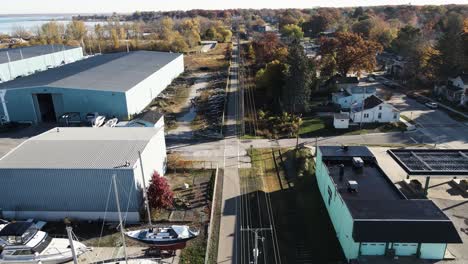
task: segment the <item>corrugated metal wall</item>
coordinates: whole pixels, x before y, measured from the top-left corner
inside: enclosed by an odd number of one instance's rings
[[[14,89],[7,90],[5,99],[9,115],[11,121],[27,121],[38,122],[36,112],[36,108],[33,99],[33,94],[44,93],[49,93],[54,94],[54,104],[57,117],[66,112],[80,112],[83,118],[87,112],[96,112],[103,113],[110,116],[115,116],[121,119],[127,117],[127,109],[126,105],[125,94],[120,92],[116,92],[76,89],[46,87],[36,87],[32,88]],[[0,115],[4,115],[3,111],[3,107],[0,107]]]
[[[184,66],[183,55],[180,56],[138,84],[128,91],[126,92],[127,102],[128,111],[129,115],[141,112],[144,108],[150,104],[152,100],[160,94],[172,81],[174,79],[182,73],[184,72]]]
[[[108,195],[113,173],[117,174],[117,180],[122,211],[126,212],[128,207],[128,211],[134,212],[138,212],[140,202],[138,199],[139,195],[133,179],[133,170],[129,169],[103,169],[99,170],[73,169],[0,169],[0,208],[4,211],[71,211],[104,212],[106,207],[106,203],[109,202],[108,211],[113,213],[117,210],[113,188],[108,201]]]
[[[48,67],[55,67],[60,66],[63,62],[70,63],[79,60],[83,58],[83,52],[81,47],[79,47],[72,49],[61,51],[61,47],[57,45],[57,52],[46,54],[39,56],[24,59],[7,63],[0,64],[0,81],[7,81],[12,80],[19,76],[25,75],[29,75],[39,70],[40,71],[47,70]]]

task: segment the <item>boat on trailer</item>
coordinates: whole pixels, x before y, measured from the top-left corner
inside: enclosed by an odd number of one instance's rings
[[[128,231],[124,234],[130,238],[154,246],[159,246],[163,247],[181,245],[185,245],[186,242],[197,237],[199,235],[199,231],[191,229],[189,226],[183,225],[173,225],[169,227],[163,227],[157,228],[157,227],[142,229],[132,231]]]

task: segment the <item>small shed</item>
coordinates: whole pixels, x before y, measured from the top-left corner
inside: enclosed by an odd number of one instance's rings
[[[337,113],[335,114],[334,115],[334,120],[333,122],[334,128],[341,129],[347,129],[349,126],[349,113]]]

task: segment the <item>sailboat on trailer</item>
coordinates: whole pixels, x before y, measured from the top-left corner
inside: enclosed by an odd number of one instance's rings
[[[153,227],[151,220],[151,215],[147,193],[143,167],[140,151],[139,153],[140,166],[143,179],[143,190],[146,208],[148,217],[149,228],[141,229],[132,231],[128,231],[124,234],[130,238],[154,246],[164,248],[168,248],[177,249],[185,247],[185,243],[189,240],[196,238],[199,234],[198,230],[191,229],[188,225],[174,225],[167,227]]]

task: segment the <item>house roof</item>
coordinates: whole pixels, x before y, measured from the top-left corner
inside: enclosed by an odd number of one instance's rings
[[[355,241],[364,242],[401,242],[450,243],[460,243],[461,239],[450,220],[431,200],[408,200],[399,190],[380,167],[372,153],[364,146],[349,146],[347,151],[340,147],[325,147],[319,146],[320,152],[324,163],[336,189],[336,193],[340,195],[347,207],[353,219],[354,224],[353,231],[353,237]],[[365,162],[361,168],[356,168],[351,160],[355,157],[360,157]],[[355,181],[358,187],[356,192],[349,190],[348,181]],[[420,236],[421,232],[425,234]]]
[[[176,53],[145,51],[126,52],[99,55],[62,66],[6,82],[0,84],[0,89],[10,89],[30,87],[43,87],[41,86],[81,89],[124,92],[130,89],[172,61],[183,55]]]
[[[18,61],[20,60],[38,56],[57,52],[65,50],[80,48],[80,47],[69,46],[57,45],[40,45],[36,46],[24,47],[18,48],[14,48],[0,49],[0,64],[7,63],[8,61],[8,56],[10,57],[10,61]]]
[[[466,86],[468,82],[468,74],[466,73],[462,73],[464,74],[455,75],[450,78],[455,78],[460,77]]]
[[[335,113],[334,116],[335,119],[349,119],[349,113]]]
[[[456,86],[450,83],[445,87],[449,90],[456,92],[462,92],[463,90],[463,88],[461,87]]]
[[[376,92],[376,86],[374,85],[372,86],[368,85],[365,85],[361,86],[357,86],[351,87],[351,93],[355,94],[360,93],[372,94]]]
[[[55,128],[28,140],[24,142],[0,160],[0,169],[15,169],[19,168],[26,169],[108,169],[131,169],[138,159],[138,151],[143,151],[150,140],[158,133],[160,129],[140,127],[93,128],[89,127],[68,127],[64,128]]]
[[[25,231],[35,224],[32,222],[22,221],[18,221],[20,222],[16,222],[10,223],[7,225],[1,230],[0,231],[0,236],[19,236],[23,235]]]
[[[372,95],[368,97],[364,100],[364,109],[371,109],[383,103],[383,100],[374,95]]]

